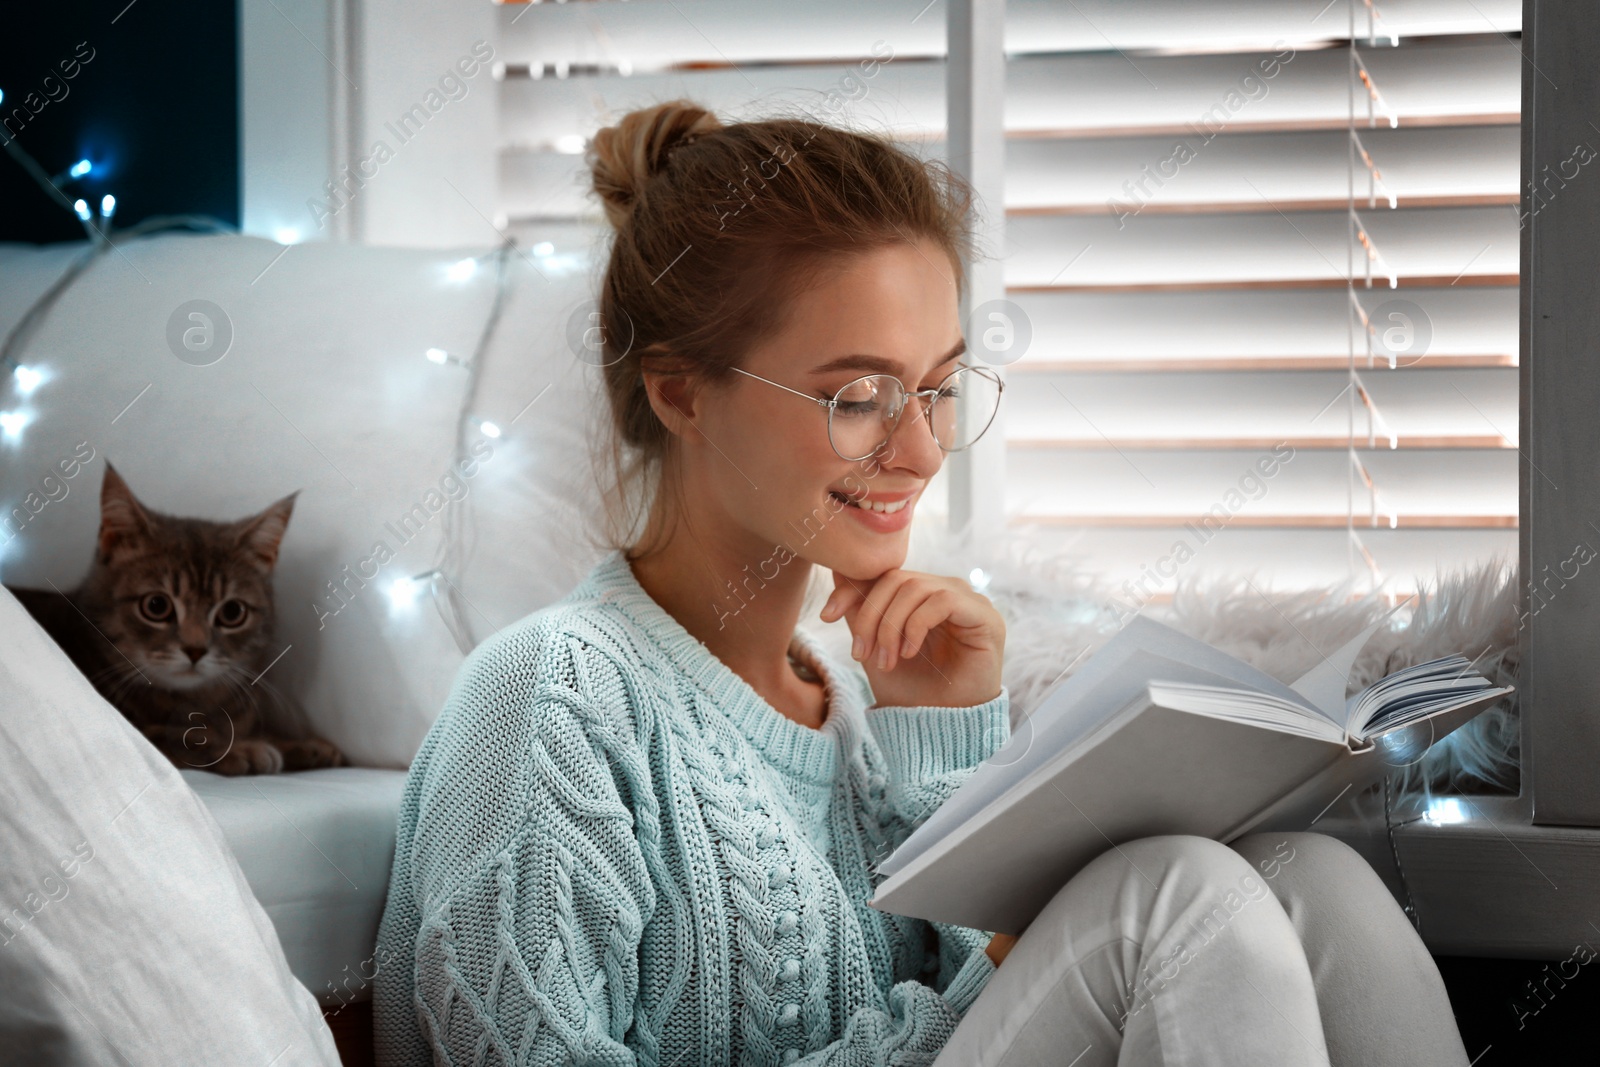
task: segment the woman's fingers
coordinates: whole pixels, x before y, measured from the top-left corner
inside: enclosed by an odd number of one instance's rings
[[[846,615],[850,608],[866,595],[860,583],[848,578],[837,572],[833,572],[835,587],[823,606],[820,617],[824,622],[831,622]]]
[[[952,618],[953,603],[956,598],[951,590],[940,589],[933,592],[912,610],[900,624],[901,639],[898,651],[900,656],[909,659],[919,652],[928,633],[943,622]]]
[[[866,589],[860,602],[856,607],[854,617],[850,619],[850,625],[860,649],[856,658],[865,665],[876,655],[880,645],[880,633],[883,614],[902,586],[913,578],[913,573],[895,569],[882,575]]]
[[[950,591],[942,585],[940,580],[924,577],[903,583],[884,611],[879,623],[878,640],[884,655],[878,665],[882,669],[891,670],[901,657],[910,658],[928,630],[938,625],[949,615],[951,608]],[[921,629],[913,643],[910,629],[913,619]],[[908,645],[914,646],[911,652],[905,651]]]
[[[987,619],[983,609],[989,606],[970,595],[971,587],[959,579],[895,569],[871,581],[858,581],[835,573],[835,588],[822,609],[822,619],[829,622],[842,616],[853,633],[852,656],[864,664],[873,663],[881,670],[892,670],[902,658],[912,658],[922,649],[929,633],[946,624],[957,629],[983,626]]]
[[[954,580],[915,572],[897,585],[880,612],[876,625],[874,642],[879,670],[893,670],[901,658],[909,658],[917,652],[929,632],[950,620],[962,609],[961,600],[952,584]]]

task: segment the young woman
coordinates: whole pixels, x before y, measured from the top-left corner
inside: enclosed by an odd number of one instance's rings
[[[677,101],[630,114],[593,139],[592,180],[616,233],[600,296],[605,379],[618,460],[611,550],[574,591],[474,649],[409,771],[376,963],[375,1022],[379,1064],[844,1065],[1366,1064],[1461,1065],[1467,1061],[1436,966],[1376,874],[1348,847],[1318,834],[1254,835],[1230,847],[1185,835],[1149,838],[1109,849],[1065,886],[1019,939],[886,914],[869,907],[877,863],[1009,737],[1003,619],[963,580],[905,570],[909,522],[945,456],[986,429],[999,398],[998,377],[965,354],[958,311],[971,191],[943,167],[920,162],[885,140],[789,118],[727,125],[692,103]],[[797,625],[815,566],[831,571],[833,587],[819,618],[848,624],[858,664],[837,662]]]

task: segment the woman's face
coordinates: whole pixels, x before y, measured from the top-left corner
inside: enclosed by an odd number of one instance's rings
[[[944,456],[930,432],[921,401],[908,400],[888,446],[872,459],[850,462],[837,455],[828,438],[828,409],[746,375],[734,374],[728,383],[704,395],[702,429],[713,448],[703,449],[702,489],[713,497],[707,506],[733,537],[736,556],[750,560],[751,572],[770,579],[788,557],[773,550],[781,544],[803,559],[856,579],[869,580],[905,563],[911,522],[925,487],[940,467]],[[848,382],[870,373],[893,373],[911,390],[934,387],[960,364],[964,349],[954,277],[948,256],[930,241],[898,244],[847,258],[818,285],[795,298],[782,333],[747,356],[743,369],[818,399],[829,399]],[[863,500],[899,508],[891,513],[874,513],[855,504]]]

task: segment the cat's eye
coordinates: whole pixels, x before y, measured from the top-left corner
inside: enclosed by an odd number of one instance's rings
[[[141,614],[147,621],[158,623],[170,621],[175,613],[173,600],[164,593],[152,593],[146,595],[139,600],[138,607]]]
[[[226,627],[236,627],[242,625],[248,616],[248,607],[241,601],[237,599],[231,599],[222,603],[218,608],[216,614],[216,622],[220,625]]]

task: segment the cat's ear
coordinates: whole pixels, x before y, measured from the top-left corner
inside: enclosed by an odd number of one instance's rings
[[[238,544],[258,559],[264,571],[269,571],[274,567],[278,557],[280,544],[286,530],[299,489],[273,504],[259,514],[239,523]]]
[[[101,520],[98,538],[98,550],[103,558],[108,558],[118,546],[148,538],[151,534],[153,523],[149,514],[136,498],[127,485],[108,460],[103,474],[101,500]]]

